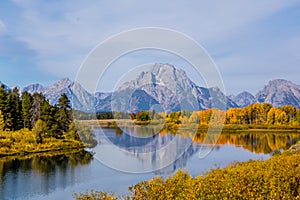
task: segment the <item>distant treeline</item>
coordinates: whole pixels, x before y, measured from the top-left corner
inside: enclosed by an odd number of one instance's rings
[[[76,111],[76,118],[84,120],[93,119],[135,119],[138,121],[161,120],[166,120],[166,122],[172,122],[177,124],[184,123],[182,124],[191,123],[198,123],[202,125],[210,124],[212,116],[213,117],[221,119],[225,119],[224,123],[227,124],[250,125],[300,125],[300,110],[291,105],[287,105],[277,108],[268,103],[256,103],[248,106],[244,108],[231,108],[226,111],[215,109],[216,108],[211,109],[195,111],[192,112],[188,111],[181,111],[169,113],[161,112],[155,112],[155,110],[149,111],[141,111],[137,113],[108,112],[101,112],[94,114],[90,114],[78,111]]]
[[[103,112],[91,113],[87,113],[82,111],[76,110],[74,110],[74,119],[83,120],[95,120],[100,119],[98,120],[105,119],[130,119],[133,114],[120,112],[113,112],[109,111]]]
[[[35,93],[32,95],[27,92],[22,92],[21,97],[17,88],[7,91],[5,89],[3,84],[0,88],[0,131],[14,131],[26,128],[30,130],[33,129],[37,132],[41,134],[45,133],[50,137],[60,137],[64,132],[68,132],[70,128],[72,121],[72,114],[71,105],[69,100],[66,94],[62,94],[58,101],[57,105],[51,105],[44,95],[40,93]]]
[[[202,110],[198,111],[191,112],[187,111],[181,112],[177,112],[177,114],[172,113],[166,116],[166,120],[176,121],[180,123],[198,123],[202,125],[205,125],[210,123],[213,116],[216,119],[225,119],[224,124],[245,125],[300,125],[300,110],[291,105],[288,105],[277,108],[268,103],[256,103],[248,106],[244,108],[231,108],[226,111],[215,109]],[[217,122],[219,120],[214,120]]]
[[[243,108],[233,108],[229,109],[226,113],[226,124],[249,124],[262,125],[266,124],[273,125],[300,125],[300,110],[291,105],[287,105],[277,108],[273,107],[270,103],[264,103],[260,104],[256,103]]]
[[[286,105],[281,107],[275,108],[271,104],[267,103],[255,103],[243,108],[231,108],[226,111],[216,110],[218,109],[211,109],[191,112],[190,116],[181,116],[183,121],[187,120],[190,122],[194,122],[202,124],[206,124],[210,123],[212,117],[222,118],[226,117],[225,118],[224,124],[245,125],[300,125],[300,110],[291,105]]]

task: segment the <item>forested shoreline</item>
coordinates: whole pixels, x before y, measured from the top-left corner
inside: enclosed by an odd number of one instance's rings
[[[42,93],[35,93],[32,95],[26,91],[20,94],[17,88],[6,91],[3,84],[0,88],[0,157],[16,155],[24,155],[32,153],[78,149],[83,149],[85,146],[80,139],[77,128],[73,121],[71,104],[66,94],[62,94],[56,105],[51,105]]]
[[[300,110],[291,105],[284,106],[277,108],[267,103],[256,103],[243,108],[231,108],[227,110],[211,109],[195,111],[184,111],[168,113],[151,111],[141,111],[137,113],[106,112],[94,114],[77,111],[73,111],[70,101],[66,94],[62,94],[56,105],[51,105],[42,93],[31,94],[27,92],[19,93],[18,89],[6,90],[2,85],[0,89],[0,159],[7,159],[43,153],[47,153],[55,155],[63,155],[69,152],[80,152],[89,144],[96,145],[92,131],[83,123],[75,126],[74,118],[83,120],[96,119],[109,119],[107,123],[114,127],[119,125],[113,121],[119,119],[127,119],[138,125],[147,125],[151,121],[152,125],[164,123],[163,130],[175,134],[179,127],[188,128],[193,126],[205,129],[211,125],[224,124],[225,129],[237,131],[238,127],[257,128],[276,128],[293,129],[293,134],[298,135],[300,124]],[[254,198],[266,197],[271,198],[287,198],[294,199],[298,198],[300,193],[299,180],[299,151],[293,152],[286,151],[281,155],[276,155],[265,161],[250,161],[242,163],[236,163],[224,168],[213,169],[209,172],[200,176],[192,177],[186,172],[179,171],[172,176],[165,179],[161,177],[155,177],[148,181],[143,181],[128,188],[129,196],[124,196],[113,193],[94,191],[74,195],[74,199],[120,199],[124,198],[133,199],[165,199],[177,197],[184,199],[192,199],[239,198],[247,196]],[[228,133],[228,135],[223,134],[218,143],[225,142],[227,137],[234,136],[230,139],[243,142],[243,134],[235,135]],[[203,143],[199,130],[194,139]],[[269,151],[269,149],[261,149],[258,145],[257,150]],[[283,144],[274,144],[276,149]],[[245,142],[248,136],[246,135]]]
[[[63,132],[68,132],[72,121],[71,105],[69,100],[66,94],[62,94],[58,100],[58,104],[52,106],[42,93],[35,93],[32,95],[25,91],[20,95],[19,91],[16,87],[12,90],[6,91],[3,84],[0,88],[0,130],[4,131],[7,130],[12,131],[16,131],[25,128],[30,129],[28,130],[34,129],[43,128],[47,129],[49,136],[59,137]]]
[[[277,108],[268,103],[255,103],[243,108],[231,108],[225,111],[213,108],[212,109],[193,111],[186,111],[186,110],[168,113],[162,112],[156,112],[155,110],[147,111],[142,111],[135,113],[109,112],[99,112],[95,114],[76,111],[75,113],[76,119],[84,121],[89,121],[94,125],[99,125],[105,127],[114,127],[115,123],[113,122],[120,120],[131,120],[137,125],[146,125],[150,123],[155,125],[163,123],[171,128],[178,125],[189,128],[185,126],[197,125],[201,128],[206,128],[210,125],[218,125],[222,124],[224,129],[228,130],[247,129],[300,129],[300,110],[291,105],[287,105]]]
[[[291,105],[288,105],[277,108],[268,103],[256,103],[243,108],[231,108],[227,110],[211,109],[195,111],[182,111],[169,113],[152,111],[141,111],[137,113],[107,112],[102,112],[94,114],[80,111],[74,111],[71,106],[71,103],[66,94],[62,94],[56,105],[51,105],[44,95],[40,93],[31,94],[25,91],[21,95],[17,88],[10,90],[5,90],[4,84],[0,88],[0,156],[34,153],[35,152],[45,152],[55,150],[82,148],[85,146],[83,142],[93,146],[97,144],[93,137],[93,133],[83,124],[79,127],[75,125],[73,117],[77,119],[86,120],[93,119],[97,120],[106,119],[112,120],[106,122],[108,127],[118,127],[114,120],[121,119],[127,119],[131,120],[137,125],[146,125],[151,121],[152,125],[164,123],[163,131],[170,131],[175,134],[178,127],[187,128],[194,128],[198,126],[200,132],[207,129],[208,126],[224,124],[224,130],[265,129],[288,129],[299,130],[300,124],[300,110]]]

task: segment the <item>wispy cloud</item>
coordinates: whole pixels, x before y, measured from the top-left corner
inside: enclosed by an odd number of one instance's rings
[[[2,34],[6,32],[6,30],[7,30],[5,25],[3,21],[0,19],[0,34]]]
[[[171,3],[154,0],[150,2],[143,2],[136,0],[112,2],[108,1],[94,1],[90,3],[83,1],[74,1],[70,3],[66,1],[30,1],[13,0],[13,5],[21,11],[17,13],[13,32],[9,32],[14,40],[23,43],[28,50],[36,53],[32,59],[40,69],[59,77],[66,76],[74,76],[81,63],[90,50],[109,36],[128,29],[151,26],[162,27],[178,30],[194,38],[198,42],[204,46],[216,61],[224,75],[224,79],[234,76],[233,74],[249,74],[251,70],[250,64],[255,69],[263,65],[262,59],[270,64],[266,68],[273,68],[271,61],[284,53],[280,50],[276,53],[271,44],[279,40],[276,34],[264,27],[269,19],[273,24],[272,17],[277,14],[283,12],[295,6],[299,1],[295,0],[287,1],[276,0],[272,1],[263,1],[257,0],[245,1],[231,0],[221,3],[215,0],[211,1],[182,1],[176,0]],[[269,36],[264,38],[254,37],[261,29]],[[284,40],[289,40],[299,33],[295,31],[294,35],[283,35]],[[291,45],[284,47],[289,51],[296,52]],[[5,25],[0,20],[0,33]],[[285,56],[286,60],[290,59],[290,54]],[[260,49],[265,49],[260,53],[256,53]]]
[[[238,52],[216,59],[216,62],[219,67],[224,79],[226,87],[230,92],[234,91],[230,88],[236,88],[234,92],[240,92],[243,90],[247,90],[255,94],[264,85],[271,79],[282,78],[287,79],[299,84],[299,78],[300,70],[299,66],[300,62],[300,57],[298,52],[300,52],[300,37],[292,37],[285,40],[275,42],[271,44],[252,47],[246,49],[242,49]]]

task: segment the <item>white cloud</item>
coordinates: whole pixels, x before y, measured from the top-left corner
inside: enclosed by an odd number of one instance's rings
[[[292,1],[288,3],[279,0],[270,2],[266,1],[247,1],[241,2],[236,0],[232,0],[223,4],[213,1],[202,3],[195,1],[188,3],[179,1],[172,4],[152,1],[151,3],[140,2],[140,1],[119,2],[117,7],[113,2],[99,2],[91,4],[74,2],[73,5],[66,3],[60,3],[58,8],[53,4],[45,6],[43,2],[35,3],[30,2],[26,4],[18,1],[24,10],[23,15],[25,19],[23,29],[26,29],[23,39],[29,43],[33,48],[43,52],[48,51],[59,50],[63,51],[65,48],[74,49],[74,46],[81,48],[85,47],[87,48],[103,40],[111,34],[127,29],[144,26],[160,26],[179,30],[191,35],[199,40],[199,42],[213,42],[222,40],[245,29],[258,20],[290,5]]]
[[[0,19],[0,34],[3,33],[5,33],[7,30],[5,25],[3,21]]]
[[[278,41],[271,44],[263,45],[256,48],[248,48],[235,53],[236,54],[226,56],[215,60],[224,78],[225,85],[229,93],[235,93],[240,92],[243,90],[248,90],[254,94],[258,92],[258,90],[270,80],[278,78],[288,79],[299,85],[299,81],[300,67],[299,69],[300,58],[299,54],[300,50],[300,37],[293,37],[282,41]]]
[[[269,1],[252,0],[248,1],[230,0],[221,4],[220,1],[177,1],[170,3],[155,0],[147,3],[137,0],[113,2],[94,1],[93,3],[87,3],[84,1],[75,1],[71,4],[67,2],[56,2],[30,1],[12,0],[22,10],[19,24],[16,24],[16,37],[27,44],[29,48],[37,52],[35,59],[38,65],[46,71],[56,75],[69,76],[73,76],[83,60],[90,50],[96,45],[111,35],[132,28],[150,26],[156,26],[169,28],[177,30],[187,34],[194,38],[206,47],[213,49],[222,49],[219,51],[225,51],[226,47],[219,46],[228,40],[231,43],[242,43],[243,39],[236,37],[244,32],[254,30],[257,24],[276,13],[293,5],[298,0],[284,1],[279,0]],[[269,50],[266,46],[265,52],[261,56],[252,52],[234,52],[217,61],[221,68],[227,70],[226,75],[228,76],[239,73],[244,75],[252,73],[250,65],[262,67],[262,60],[268,57],[269,62],[278,55],[273,49]],[[257,42],[252,37],[248,42]],[[2,29],[1,20],[0,22],[0,34]],[[286,51],[291,51],[289,44]],[[232,74],[229,74],[229,68]]]

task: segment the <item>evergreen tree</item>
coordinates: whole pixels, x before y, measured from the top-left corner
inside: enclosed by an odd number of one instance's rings
[[[26,91],[22,93],[22,104],[21,102],[22,109],[22,113],[23,127],[26,128],[31,129],[32,127],[31,118],[32,120],[32,112],[31,105],[33,100],[31,94]]]
[[[41,108],[41,112],[40,119],[42,119],[46,124],[49,135],[50,136],[52,137],[53,136],[57,137],[62,135],[62,130],[59,129],[59,123],[57,119],[56,121],[56,116],[58,112],[58,108],[55,106],[50,105],[49,101],[44,101]]]
[[[49,129],[52,134],[52,135],[61,136],[62,134],[62,129],[61,131],[60,126],[58,120],[59,119],[56,119],[58,111],[58,108],[55,106],[51,106],[50,111],[49,119],[48,123],[48,127]]]
[[[66,94],[62,94],[58,101],[57,108],[58,106],[57,118],[56,118],[59,123],[59,126],[62,131],[67,132],[69,128],[69,126],[72,120],[71,111],[71,107],[70,102]]]
[[[0,88],[0,109],[2,112],[4,124],[3,129],[4,131],[7,127],[7,118],[9,117],[8,115],[9,111],[8,102],[8,93],[5,89],[5,86],[2,84]]]
[[[15,111],[15,105],[13,99],[12,91],[8,91],[7,95],[6,106],[5,111],[6,109],[5,116],[5,129],[13,130],[13,128],[14,124],[13,124],[15,120],[14,121]]]
[[[9,129],[14,130],[18,130],[22,128],[23,127],[22,118],[21,110],[22,110],[20,97],[18,88],[15,87],[11,93],[10,92],[9,101],[9,109],[11,113],[11,123],[12,121],[11,128]]]
[[[5,112],[5,110],[7,107],[7,96],[8,94],[4,87],[3,83],[0,88],[0,110],[3,112]]]

